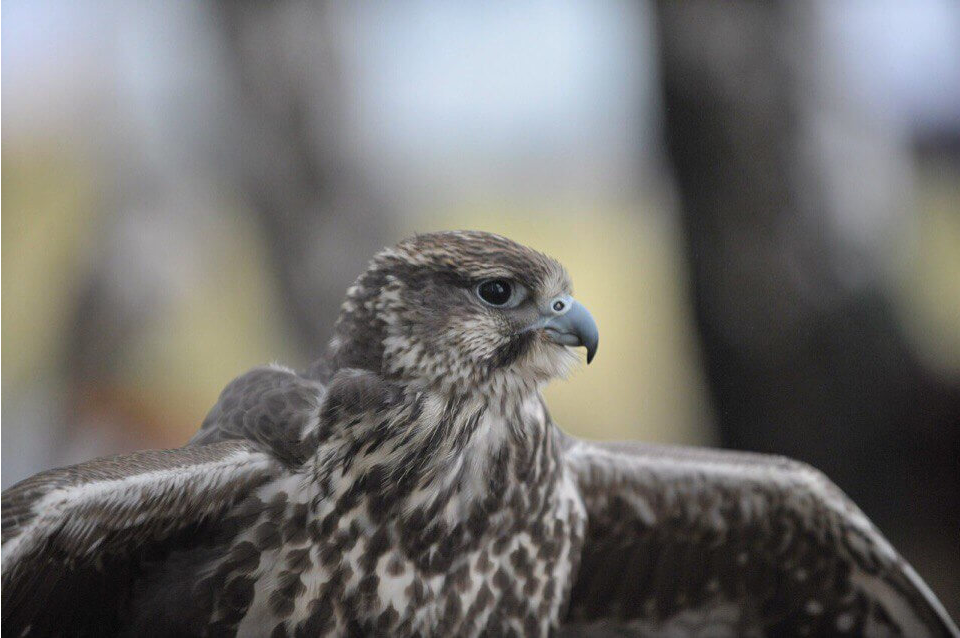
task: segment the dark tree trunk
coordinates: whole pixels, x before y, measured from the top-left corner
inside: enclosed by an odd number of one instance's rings
[[[785,454],[810,462],[827,473],[856,500],[929,579],[955,614],[960,608],[957,542],[960,514],[960,392],[928,374],[905,342],[883,294],[876,246],[841,231],[844,218],[890,219],[905,202],[895,180],[873,179],[870,170],[898,174],[875,162],[903,162],[903,156],[884,146],[845,98],[842,86],[830,85],[811,2],[718,3],[705,0],[674,2],[663,0],[658,5],[665,139],[679,195],[697,325],[722,442],[727,447]],[[852,125],[857,139],[843,136]]]

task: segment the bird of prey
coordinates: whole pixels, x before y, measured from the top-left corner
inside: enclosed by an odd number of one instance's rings
[[[598,349],[598,329],[588,310],[571,296],[571,281],[559,262],[500,236],[478,232],[445,232],[417,236],[380,252],[348,291],[328,351],[302,374],[276,365],[254,369],[228,384],[193,439],[184,448],[106,458],[37,474],[2,493],[2,627],[9,635],[248,636],[384,635],[389,636],[727,636],[850,635],[958,636],[956,627],[923,581],[848,498],[815,469],[784,458],[628,443],[596,443],[567,437],[553,422],[541,396],[543,385],[578,363],[577,347],[585,346],[588,364]]]

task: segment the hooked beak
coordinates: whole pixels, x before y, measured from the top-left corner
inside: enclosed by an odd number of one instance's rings
[[[589,311],[582,305],[570,297],[562,297],[551,301],[546,312],[550,314],[542,326],[548,338],[554,343],[566,346],[585,346],[587,351],[587,364],[591,362],[598,348],[599,335],[596,323]],[[556,311],[557,304],[563,304],[562,311]]]

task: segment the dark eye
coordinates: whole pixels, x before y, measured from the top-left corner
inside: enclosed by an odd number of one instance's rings
[[[504,306],[510,301],[513,294],[513,288],[512,283],[504,279],[493,279],[482,282],[478,287],[477,292],[478,296],[486,303],[492,306]]]

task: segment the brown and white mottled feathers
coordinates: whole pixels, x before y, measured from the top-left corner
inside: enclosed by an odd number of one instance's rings
[[[819,471],[784,457],[634,443],[598,443],[568,439],[564,462],[573,470],[589,519],[579,573],[570,599],[566,631],[573,636],[956,636],[960,634],[934,594],[854,504]]]
[[[380,253],[348,292],[327,354],[304,375],[276,366],[255,369],[229,383],[193,440],[182,449],[103,459],[38,475],[3,492],[2,629],[11,635],[262,636],[382,635],[399,636],[550,635],[686,636],[835,634],[957,636],[956,629],[927,588],[855,507],[818,473],[795,463],[762,457],[642,446],[592,444],[565,438],[551,421],[539,391],[578,360],[569,346],[584,345],[591,359],[598,345],[596,323],[571,295],[569,278],[560,263],[502,237],[474,231],[421,235]]]
[[[560,439],[548,421],[538,388],[577,360],[566,347],[592,319],[569,296],[569,280],[559,263],[503,238],[481,233],[447,233],[417,237],[379,254],[348,293],[328,355],[305,376],[275,366],[252,371],[230,383],[187,448],[100,460],[40,475],[9,489],[3,496],[3,628],[13,635],[173,635],[474,634],[484,630],[544,635],[558,623],[581,517],[569,482],[560,477]],[[584,335],[591,353],[596,346],[595,331]]]

